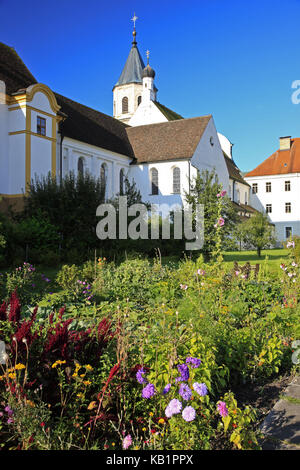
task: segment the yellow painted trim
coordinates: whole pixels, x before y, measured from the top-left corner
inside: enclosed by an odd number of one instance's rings
[[[52,110],[55,114],[59,111],[60,107],[57,102],[54,94],[50,88],[43,84],[39,83],[30,86],[27,88],[25,93],[18,95],[10,96],[6,95],[7,105],[21,104],[25,104],[33,100],[34,96],[37,92],[41,92],[46,95],[49,101],[50,106]]]
[[[54,115],[42,110],[36,108],[29,105],[26,105],[26,103],[24,104],[19,105],[21,106],[16,106],[12,108],[8,108],[8,111],[11,111],[25,109],[29,109],[32,111],[34,111],[40,114],[46,115],[46,116],[51,118],[55,117],[58,118],[58,116],[54,116]]]
[[[56,120],[54,117],[52,120],[52,141],[51,160],[51,173],[53,178],[57,177],[56,176],[56,143],[57,145],[56,134],[57,129],[56,126]]]
[[[38,83],[27,88],[26,93],[27,100],[28,102],[32,101],[34,96],[37,92],[41,92],[45,94],[48,97],[50,105],[52,110],[55,114],[59,111],[60,107],[57,102],[54,94],[50,88],[44,84]]]
[[[27,134],[48,140],[49,141],[57,140],[51,137],[45,136],[31,131],[25,130],[17,131],[9,132],[9,136],[10,135]],[[27,117],[27,112],[26,115]]]
[[[29,109],[27,110],[26,111],[26,124],[25,145],[25,195],[26,193],[27,195],[31,180],[31,110]]]
[[[23,194],[0,194],[0,199],[1,197],[8,198],[15,198],[22,197],[26,196],[22,193]]]

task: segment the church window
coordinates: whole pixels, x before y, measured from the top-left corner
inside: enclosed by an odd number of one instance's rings
[[[177,167],[173,169],[173,193],[176,194],[180,194],[181,190],[180,171],[181,170]]]
[[[285,212],[287,213],[291,213],[291,204],[292,203],[288,202],[286,203],[285,204]]]
[[[142,100],[142,96],[138,96],[137,101],[137,105],[139,106],[140,105]]]
[[[291,186],[290,181],[285,181],[285,191],[290,191],[291,190]]]
[[[272,204],[266,204],[266,213],[272,213]]]
[[[253,183],[252,188],[252,194],[256,194],[258,191],[258,185],[257,183]]]
[[[266,192],[271,192],[271,182],[267,182],[266,185]]]
[[[128,113],[128,97],[123,97],[122,102],[122,112],[123,114]]]
[[[77,168],[78,172],[78,176],[83,176],[84,172],[84,168],[83,157],[80,157],[78,160],[78,164]]]
[[[101,166],[100,173],[100,182],[101,190],[105,196],[106,193],[107,177],[107,166],[104,162]]]
[[[45,136],[46,134],[46,119],[39,116],[37,116],[37,134]]]
[[[124,171],[122,168],[120,171],[120,195],[123,195],[124,193]]]
[[[151,194],[154,195],[158,195],[158,171],[156,168],[152,168],[150,172],[151,180]]]

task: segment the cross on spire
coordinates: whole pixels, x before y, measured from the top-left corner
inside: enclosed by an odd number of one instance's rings
[[[149,61],[150,51],[148,50],[146,51],[147,61],[147,65],[149,65]]]
[[[135,14],[134,12],[134,15],[132,19],[130,20],[133,21],[134,25],[134,31],[135,29],[135,25],[136,21],[138,18]]]

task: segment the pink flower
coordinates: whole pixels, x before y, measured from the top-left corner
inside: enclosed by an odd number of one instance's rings
[[[223,197],[228,193],[226,192],[228,191],[224,190],[222,191],[220,192],[222,193],[218,193],[217,195],[218,199],[219,197]]]
[[[180,284],[180,288],[184,290],[187,290],[188,286],[183,284]]]
[[[228,416],[228,410],[225,402],[221,401],[220,401],[217,406],[219,413],[222,416],[220,417],[224,417]]]
[[[122,446],[124,450],[125,448],[125,450],[129,448],[132,444],[132,439],[130,434],[129,434],[123,439]]]
[[[224,225],[225,222],[223,218],[221,217],[220,217],[217,222],[214,226],[216,229],[219,225],[220,227]]]
[[[202,276],[206,274],[206,272],[202,269],[198,269],[197,273],[198,275],[202,275]]]

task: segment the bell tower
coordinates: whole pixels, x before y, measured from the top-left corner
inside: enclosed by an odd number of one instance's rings
[[[135,24],[138,17],[134,14],[132,20],[134,24],[132,46],[124,67],[118,81],[113,88],[113,117],[125,123],[128,123],[141,102],[143,91],[143,71],[145,67],[144,63],[137,46],[136,38],[137,34]]]

